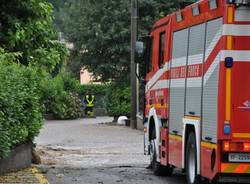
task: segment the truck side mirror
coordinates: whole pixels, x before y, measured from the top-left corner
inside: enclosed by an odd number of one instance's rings
[[[138,63],[142,63],[144,59],[144,43],[141,41],[137,41],[136,44],[136,61],[134,62]]]
[[[136,50],[137,54],[142,55],[144,51],[144,43],[141,41],[137,41],[136,44]]]

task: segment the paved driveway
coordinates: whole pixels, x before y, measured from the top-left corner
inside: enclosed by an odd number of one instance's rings
[[[146,169],[149,157],[143,155],[143,134],[141,131],[135,130],[122,126],[111,124],[112,118],[104,117],[100,117],[95,119],[84,119],[69,121],[46,121],[40,135],[36,140],[37,145],[37,149],[42,158],[43,165],[40,167],[51,184],[69,184],[73,183],[82,184],[111,184],[115,183],[130,184],[164,184],[172,184],[176,183],[180,184],[185,183],[185,177],[181,174],[175,173],[173,177],[155,177],[150,170]]]

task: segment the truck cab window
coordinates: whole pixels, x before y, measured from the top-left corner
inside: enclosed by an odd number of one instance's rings
[[[146,58],[147,62],[147,73],[151,72],[153,68],[152,64],[153,60],[153,49],[154,41],[152,36],[148,41],[147,46],[147,60]]]
[[[164,57],[165,51],[164,53],[165,49],[165,32],[161,32],[160,34],[159,47],[159,59],[158,64],[159,68],[162,68],[164,63]]]

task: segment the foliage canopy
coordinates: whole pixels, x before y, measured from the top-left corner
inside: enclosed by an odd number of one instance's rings
[[[64,45],[56,41],[56,32],[54,31],[52,15],[52,5],[46,1],[42,0],[1,0],[0,7],[0,95],[0,159],[6,156],[12,148],[28,141],[32,141],[39,132],[42,125],[43,118],[42,113],[42,89],[41,82],[45,80],[44,76],[54,76],[59,73],[67,57],[67,51]]]
[[[72,52],[72,61],[69,65],[74,74],[79,72],[79,68],[84,67],[91,71],[96,77],[100,77],[101,81],[107,81],[114,80],[128,85],[129,80],[130,64],[129,66],[130,56],[130,1],[118,0],[92,1],[94,0],[64,0],[63,6],[54,0],[50,0],[54,5],[62,8],[57,8],[56,17],[56,22],[60,30],[64,32],[69,41],[74,43],[75,48]],[[144,35],[148,33],[154,21],[166,15],[178,7],[178,0],[139,0],[139,12],[140,16],[139,25],[139,29],[140,35]]]
[[[51,73],[58,73],[59,68],[65,61],[67,55],[67,51],[65,47],[60,43],[56,42],[56,32],[54,31],[52,15],[53,9],[52,5],[46,1],[42,0],[2,0],[0,6],[0,43],[2,48],[9,52],[19,52],[20,54],[18,60],[18,62],[26,66],[31,65],[39,68]]]

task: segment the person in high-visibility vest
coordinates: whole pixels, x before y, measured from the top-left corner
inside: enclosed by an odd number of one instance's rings
[[[85,98],[85,105],[86,103],[85,114],[88,116],[93,116],[93,109],[94,105],[95,97],[94,95],[86,95]]]

